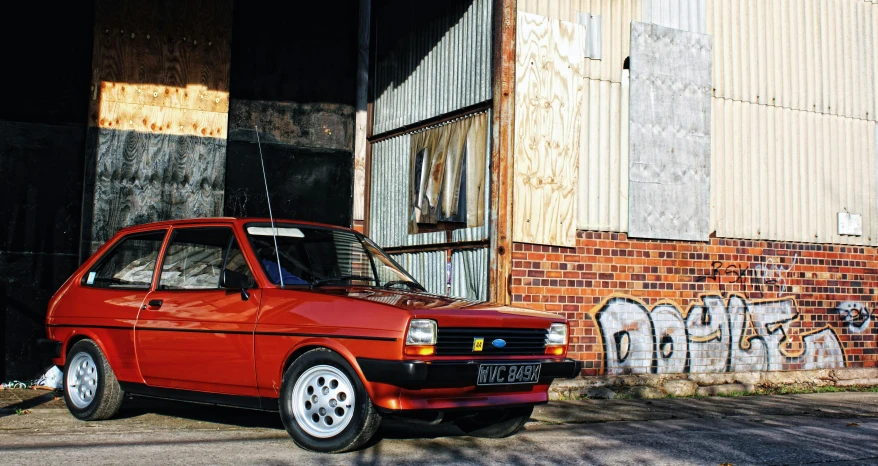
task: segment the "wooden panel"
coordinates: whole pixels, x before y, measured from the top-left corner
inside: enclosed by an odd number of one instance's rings
[[[228,134],[231,0],[220,1],[202,0],[182,2],[163,1],[142,3],[99,0],[96,4],[90,108],[87,177],[84,223],[84,252],[88,253],[123,226],[159,220],[222,215],[223,204],[226,142]]]
[[[517,25],[516,76],[516,120],[515,127],[513,241],[566,246],[575,246],[576,187],[581,125],[581,103],[584,81],[584,54],[581,49],[586,32],[584,27],[527,13],[519,13]]]

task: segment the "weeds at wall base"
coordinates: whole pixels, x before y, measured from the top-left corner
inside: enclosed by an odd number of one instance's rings
[[[716,397],[732,397],[778,395],[787,395],[821,393],[864,392],[878,393],[878,386],[846,386],[842,387],[834,386],[800,386],[778,385],[771,386],[767,385],[763,386],[759,386],[756,390],[747,392],[743,391],[737,391],[707,396],[694,395],[692,396],[678,396],[670,394],[665,396],[664,399],[706,399]],[[621,390],[615,393],[614,400],[627,400],[640,399],[635,396],[625,387],[616,387]],[[577,395],[575,396],[559,396],[558,400],[564,401],[593,400],[598,400],[598,398],[590,398],[584,395]]]

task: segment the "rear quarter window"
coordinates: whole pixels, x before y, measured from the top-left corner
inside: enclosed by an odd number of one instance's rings
[[[100,258],[94,267],[87,272],[81,283],[85,286],[99,288],[119,288],[150,289],[160,250],[166,234],[165,230],[152,232],[136,233],[125,236],[113,247]]]

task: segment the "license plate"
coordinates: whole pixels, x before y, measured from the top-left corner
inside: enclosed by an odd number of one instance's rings
[[[538,382],[540,373],[541,363],[521,363],[519,364],[480,364],[479,367],[477,385],[498,385],[521,384],[532,384]]]

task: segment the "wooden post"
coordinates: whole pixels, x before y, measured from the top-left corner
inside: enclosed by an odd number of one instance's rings
[[[355,130],[354,145],[354,171],[353,204],[353,222],[364,220],[364,215],[366,207],[365,202],[366,160],[366,148],[369,143],[367,137],[369,132],[367,109],[369,98],[368,88],[369,84],[369,76],[371,21],[371,0],[359,0],[359,7],[358,50],[357,66]]]
[[[512,257],[512,180],[513,169],[515,105],[515,53],[517,0],[494,0],[493,41],[493,97],[490,193],[491,205],[491,217],[489,289],[489,298],[494,302],[501,304],[509,304],[511,300],[510,288]]]

